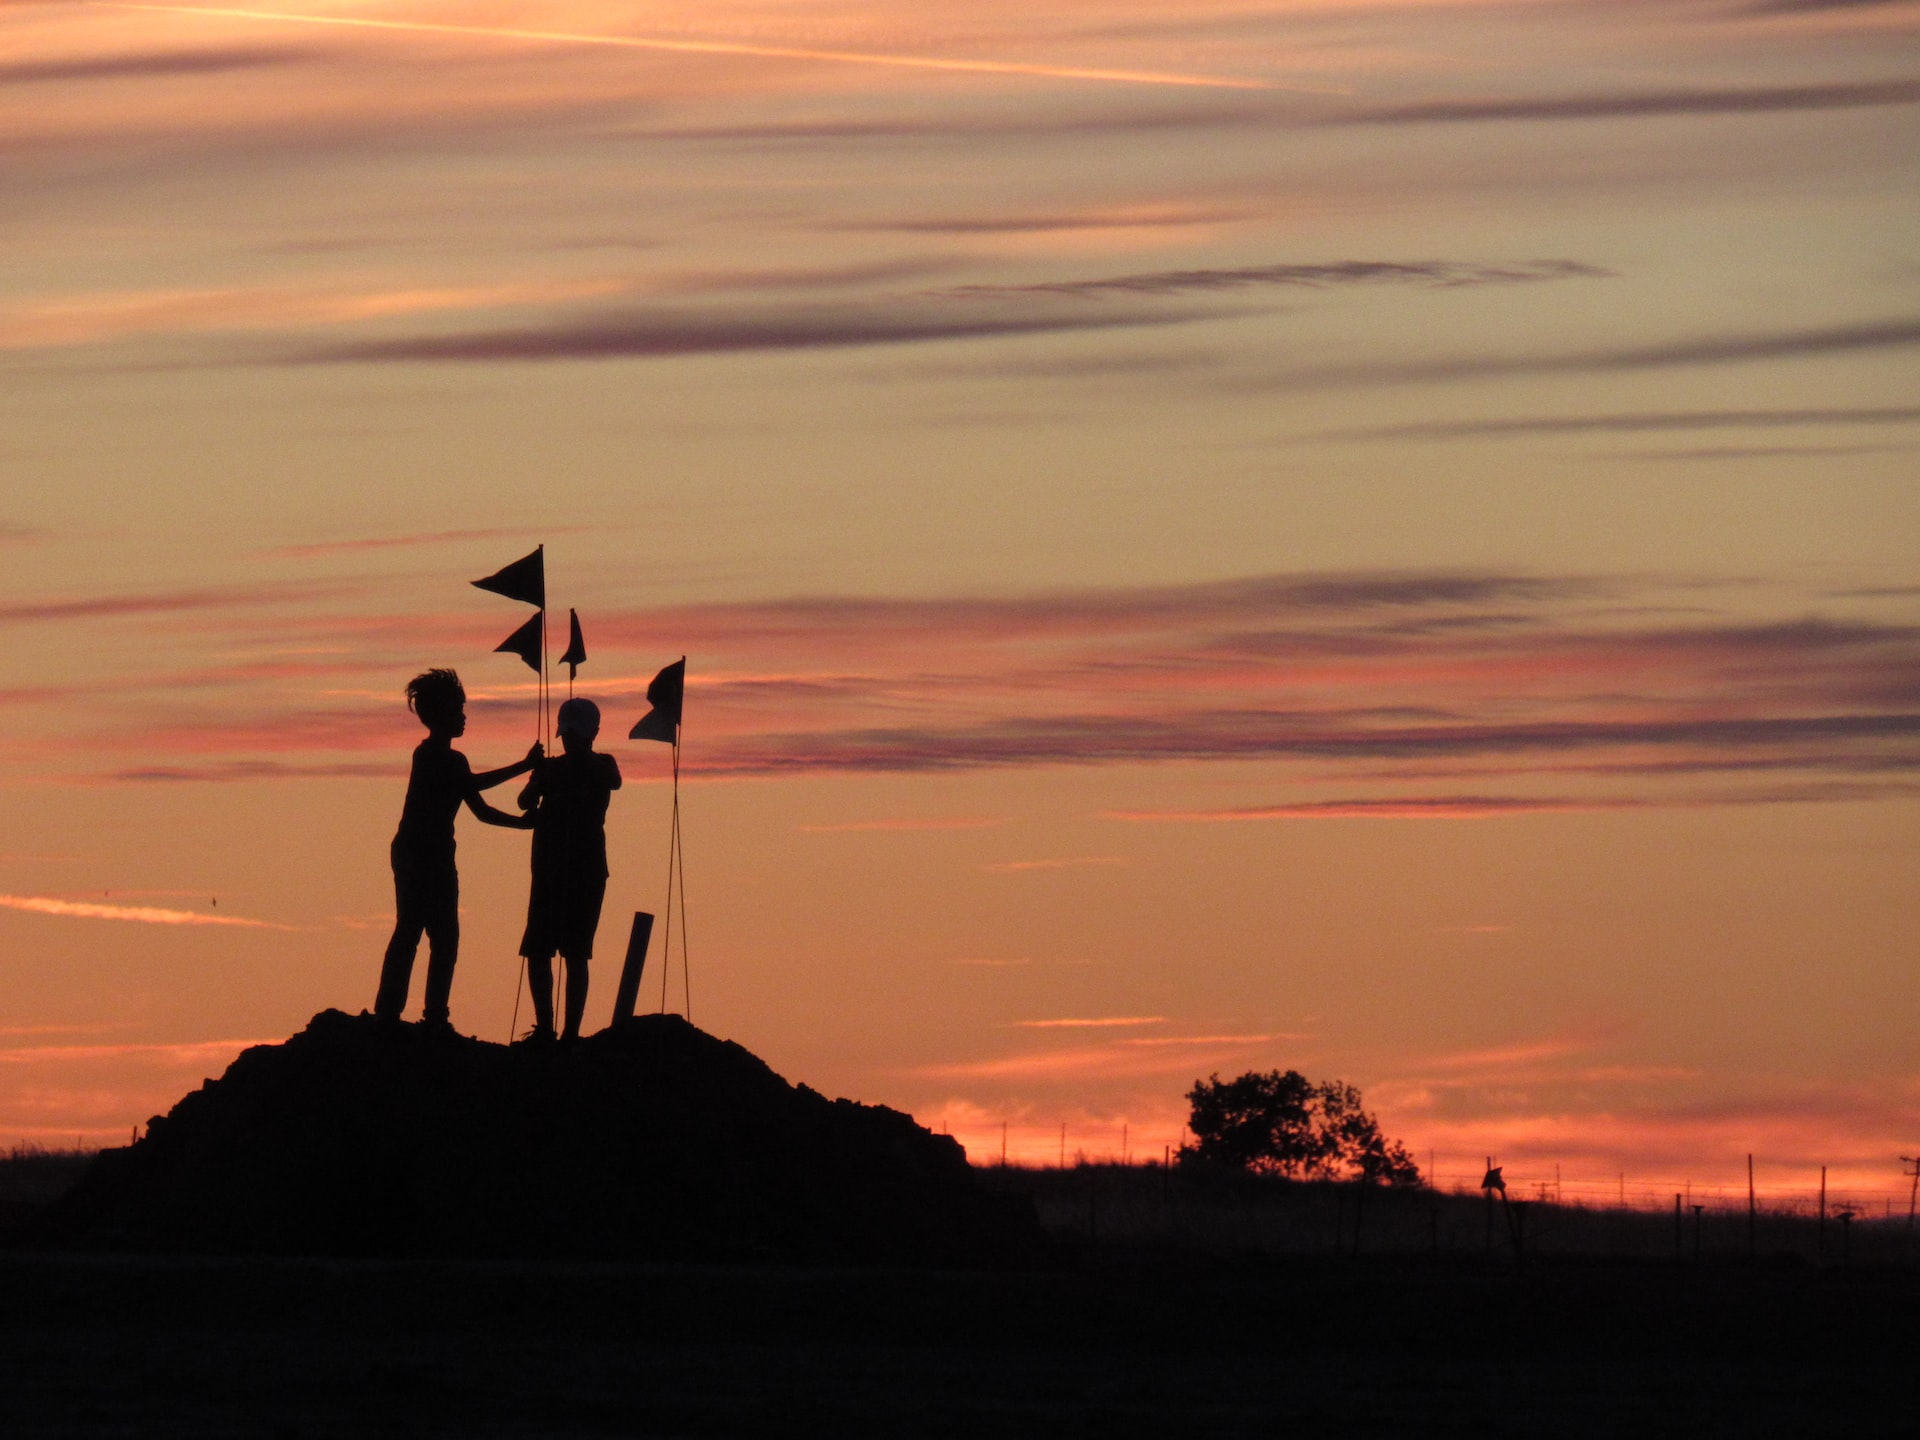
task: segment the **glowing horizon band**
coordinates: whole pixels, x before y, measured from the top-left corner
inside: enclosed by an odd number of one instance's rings
[[[319,16],[236,8],[142,3],[138,0],[83,0],[94,7],[340,27],[604,46],[696,54],[732,55],[772,59],[792,59],[942,71],[1161,86],[1265,91],[1281,88],[1267,81],[1213,77],[1170,72],[1135,71],[984,60],[948,60],[929,57],[759,45],[744,42],[679,40],[498,27],[474,27],[427,21],[381,20],[361,17]]]

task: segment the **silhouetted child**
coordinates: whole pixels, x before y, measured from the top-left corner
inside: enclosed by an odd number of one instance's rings
[[[589,963],[608,876],[605,823],[611,792],[621,787],[622,779],[615,757],[591,749],[601,723],[598,708],[588,699],[569,699],[559,707],[556,727],[564,753],[538,762],[517,803],[534,813],[528,922],[519,952],[526,958],[536,1020],[527,1040],[553,1040],[552,958],[557,951],[567,962],[563,1040],[577,1039],[588,990]]]
[[[458,887],[453,826],[462,802],[483,822],[520,829],[532,829],[532,819],[498,810],[481,798],[481,792],[533,768],[544,752],[536,741],[522,762],[475,775],[466,757],[450,744],[466,731],[465,691],[452,669],[432,669],[413,678],[406,687],[407,704],[429,731],[413,752],[409,782],[399,825],[391,846],[396,902],[395,928],[385,954],[375,1005],[376,1016],[397,1021],[405,1008],[416,951],[423,930],[430,943],[422,1022],[431,1026],[448,1026],[450,993],[459,944]]]

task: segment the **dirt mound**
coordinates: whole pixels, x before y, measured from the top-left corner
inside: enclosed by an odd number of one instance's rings
[[[55,1244],[223,1253],[1019,1264],[1037,1257],[1041,1243],[1031,1208],[979,1187],[959,1145],[891,1109],[832,1099],[788,1083],[743,1047],[716,1039],[675,1016],[641,1016],[570,1046],[511,1047],[326,1010],[286,1043],[246,1050],[221,1078],[186,1096],[132,1147],[107,1152],[46,1218],[40,1239]]]

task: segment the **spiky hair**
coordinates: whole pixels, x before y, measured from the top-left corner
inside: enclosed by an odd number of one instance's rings
[[[410,710],[431,726],[434,721],[452,714],[466,699],[464,688],[456,672],[447,668],[434,668],[420,674],[408,682],[405,692]]]

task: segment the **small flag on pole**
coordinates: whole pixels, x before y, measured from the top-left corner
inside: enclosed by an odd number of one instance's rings
[[[495,648],[495,653],[507,653],[517,655],[538,675],[541,671],[541,658],[544,611],[531,617],[511,635]]]
[[[544,611],[546,604],[543,546],[485,578],[471,582],[475,587],[532,605]]]
[[[647,698],[652,708],[629,732],[629,739],[648,739],[670,744],[676,743],[682,716],[686,661],[684,657],[679,661],[663,668],[648,685]]]
[[[570,631],[570,640],[567,650],[558,658],[558,662],[568,666],[570,682],[574,677],[578,666],[586,661],[587,655],[577,611],[570,609],[569,613]]]

